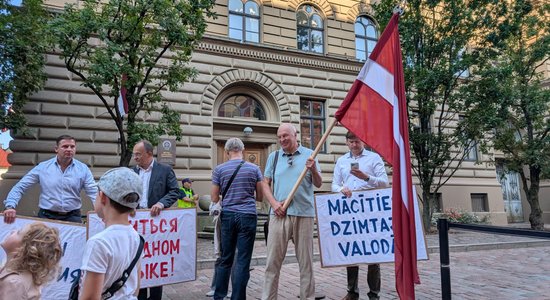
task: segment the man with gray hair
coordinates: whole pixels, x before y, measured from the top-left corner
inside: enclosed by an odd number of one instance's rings
[[[259,167],[243,160],[244,143],[238,138],[230,138],[225,145],[225,151],[229,157],[228,161],[216,167],[213,172],[212,179],[211,199],[214,204],[221,200],[222,211],[220,216],[221,246],[221,252],[220,257],[216,264],[215,275],[215,285],[214,300],[222,300],[227,296],[229,279],[232,276],[232,292],[231,299],[246,299],[246,289],[250,274],[249,269],[255,240],[257,220],[256,206],[255,201],[262,201],[262,192],[263,178]],[[237,257],[234,264],[235,252]]]
[[[313,299],[315,294],[315,284],[313,270],[313,231],[315,212],[313,195],[314,187],[322,186],[322,179],[318,162],[311,157],[313,151],[298,144],[297,137],[297,132],[294,126],[284,122],[278,129],[277,136],[281,149],[270,154],[268,158],[264,174],[266,185],[272,184],[273,194],[266,189],[265,194],[272,208],[269,224],[269,234],[267,238],[267,259],[262,300],[269,300],[277,299],[278,293],[278,285],[281,267],[287,251],[288,241],[292,240],[295,246],[300,274],[300,299]],[[285,210],[283,205],[305,166],[309,170],[300,184],[290,206]],[[316,298],[323,299],[323,295]]]

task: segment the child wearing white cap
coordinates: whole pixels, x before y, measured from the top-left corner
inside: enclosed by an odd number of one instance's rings
[[[95,211],[104,221],[106,228],[101,232],[93,236],[87,241],[81,269],[82,273],[82,286],[80,294],[80,299],[99,299],[106,294],[106,291],[113,291],[113,283],[120,280],[122,275],[129,268],[137,254],[139,259],[143,245],[140,246],[140,236],[128,222],[129,214],[137,208],[142,192],[142,182],[138,174],[127,168],[122,167],[109,170],[99,179],[98,184],[99,191],[94,206]],[[139,290],[139,262],[138,260],[123,285],[112,293],[112,299],[137,299],[137,294]]]

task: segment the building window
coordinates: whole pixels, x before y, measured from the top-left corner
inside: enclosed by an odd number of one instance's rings
[[[324,26],[322,16],[317,9],[310,5],[302,5],[297,12],[297,48],[303,51],[319,53],[324,53]]]
[[[355,33],[356,55],[357,60],[366,60],[373,50],[378,40],[378,32],[375,24],[373,20],[365,16],[359,16],[355,23]]]
[[[432,206],[434,212],[438,212],[439,213],[443,212],[443,206],[442,197],[442,193],[437,193],[435,198],[435,202],[433,204],[433,208]],[[433,193],[430,193],[430,197],[433,197]]]
[[[472,193],[471,195],[472,209],[473,212],[487,212],[489,211],[487,194],[485,193]]]
[[[229,0],[229,37],[243,42],[252,42],[259,43],[259,28],[260,20],[259,5],[253,1]]]
[[[247,95],[233,95],[226,98],[222,103],[218,111],[218,117],[236,118],[251,118],[259,120],[266,120],[266,114],[264,109],[260,102],[253,98]]]
[[[467,139],[464,143],[464,160],[469,161],[477,161],[478,159],[478,146],[476,141],[475,140]],[[461,115],[459,117],[459,122],[461,122],[464,120],[465,116]]]
[[[321,138],[325,130],[325,115],[324,102],[313,100],[300,100],[300,119],[301,144],[307,148],[314,149]],[[326,152],[326,145],[322,145],[321,152]]]
[[[409,117],[409,121],[411,125],[414,132],[417,133],[422,133],[421,130],[421,122],[422,122],[419,110],[413,109],[410,114]],[[432,122],[430,117],[427,123],[427,131],[428,133],[432,131]]]

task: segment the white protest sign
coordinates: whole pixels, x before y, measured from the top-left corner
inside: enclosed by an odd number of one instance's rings
[[[350,198],[346,198],[340,193],[315,195],[315,199],[321,256],[321,262],[323,267],[341,266],[368,263],[394,262],[394,243],[392,225],[392,188],[354,192]],[[427,259],[426,246],[416,198],[415,196],[415,216],[417,247],[417,256],[418,260]]]
[[[41,299],[53,300],[56,299],[68,299],[70,288],[73,281],[79,278],[80,274],[80,270],[84,248],[83,246],[86,242],[86,227],[82,224],[49,220],[40,218],[32,218],[17,216],[16,220],[11,224],[4,223],[3,218],[0,222],[0,241],[3,241],[12,231],[21,229],[26,225],[35,222],[42,222],[51,227],[58,228],[60,235],[61,244],[63,251],[63,255],[60,262],[61,272],[59,276],[51,282],[45,285],[42,290]],[[5,261],[6,257],[4,251],[0,251],[0,261]]]
[[[141,262],[141,288],[158,286],[196,280],[196,245],[197,241],[196,230],[196,208],[188,209],[170,209],[162,210],[160,216],[151,217],[149,210],[138,210],[135,216],[130,218],[130,222],[138,233],[144,237],[145,241]],[[103,222],[96,213],[88,213],[88,238],[102,231],[105,227]]]

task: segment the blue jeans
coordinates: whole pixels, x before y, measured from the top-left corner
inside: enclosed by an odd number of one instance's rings
[[[221,226],[221,254],[219,263],[216,267],[215,292],[214,300],[222,300],[227,294],[230,275],[232,278],[232,294],[231,299],[235,299],[242,300],[246,299],[246,289],[250,274],[250,263],[254,246],[256,232],[257,218],[257,214],[248,214],[225,211],[220,214]],[[236,250],[237,251],[236,263],[233,265]]]

